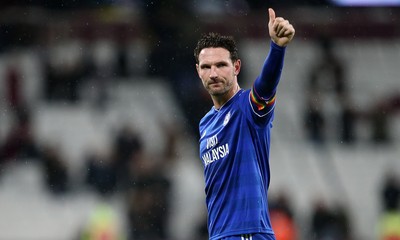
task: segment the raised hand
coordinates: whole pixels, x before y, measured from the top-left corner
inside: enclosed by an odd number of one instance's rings
[[[289,23],[289,21],[281,17],[276,17],[275,12],[272,8],[268,8],[269,16],[269,21],[268,26],[269,30],[269,34],[273,42],[282,47],[286,46],[290,43],[293,38],[295,34],[295,30],[293,26]]]

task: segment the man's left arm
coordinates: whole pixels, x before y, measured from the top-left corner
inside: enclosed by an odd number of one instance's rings
[[[262,115],[266,114],[273,108],[275,101],[276,88],[277,88],[283,67],[285,51],[286,46],[291,42],[295,33],[294,27],[288,21],[281,17],[275,17],[275,13],[273,9],[269,8],[269,21],[268,26],[271,39],[270,51],[265,61],[260,74],[254,83],[250,95],[251,101],[253,108],[257,114]]]

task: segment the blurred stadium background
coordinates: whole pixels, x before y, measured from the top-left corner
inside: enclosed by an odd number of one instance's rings
[[[20,0],[0,2],[0,239],[145,239],[198,240],[207,239],[202,170],[197,150],[197,122],[212,105],[196,75],[192,53],[197,39],[203,32],[214,31],[236,36],[244,66],[239,79],[241,86],[247,88],[255,78],[268,52],[269,42],[267,35],[267,7],[274,7],[277,14],[290,20],[296,29],[295,41],[288,47],[282,81],[279,87],[271,153],[272,178],[270,188],[271,207],[284,208],[293,222],[297,237],[279,239],[379,239],[385,212],[398,214],[400,165],[400,1],[305,1],[287,0],[273,1],[227,0],[182,1],[110,0],[63,1]]]

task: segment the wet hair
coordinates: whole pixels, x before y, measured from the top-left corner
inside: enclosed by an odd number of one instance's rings
[[[194,50],[194,55],[197,65],[199,62],[199,55],[202,49],[207,48],[223,48],[229,51],[232,62],[234,62],[239,59],[238,54],[236,43],[233,37],[231,36],[223,36],[218,33],[210,32],[211,33],[204,34],[197,43],[197,45],[195,49]]]

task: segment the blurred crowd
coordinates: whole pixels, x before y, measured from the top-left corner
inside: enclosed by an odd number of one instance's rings
[[[34,133],[31,122],[31,113],[27,108],[20,107],[15,109],[13,126],[7,132],[6,137],[0,143],[0,182],[3,175],[8,171],[9,167],[18,162],[25,162],[30,161],[40,166],[43,184],[51,195],[61,199],[68,194],[85,189],[98,195],[106,203],[115,196],[125,199],[127,211],[127,233],[121,232],[117,233],[111,222],[105,226],[94,226],[88,225],[88,229],[84,228],[77,239],[120,239],[125,236],[129,239],[167,239],[167,222],[170,213],[171,189],[172,180],[168,170],[172,167],[177,157],[176,142],[178,137],[171,127],[165,126],[163,135],[167,138],[167,145],[163,154],[157,155],[144,151],[144,144],[138,133],[128,125],[123,125],[116,131],[114,136],[110,136],[112,144],[110,151],[103,149],[87,150],[85,158],[81,160],[84,164],[83,177],[72,173],[69,161],[62,153],[60,146],[54,146],[53,144],[40,141]],[[105,203],[95,221],[103,215],[103,211],[112,213],[111,209]],[[109,222],[112,214],[105,217]]]
[[[118,232],[114,222],[112,209],[106,205],[100,206],[93,215],[90,224],[82,227],[81,232],[77,233],[77,239],[147,239],[156,240],[169,239],[168,230],[171,208],[173,181],[170,171],[178,154],[176,143],[182,131],[194,133],[194,129],[187,129],[166,125],[162,127],[162,135],[166,140],[165,152],[158,154],[147,151],[140,131],[130,124],[118,123],[109,129],[118,129],[109,136],[111,145],[105,149],[87,149],[83,160],[83,178],[79,179],[71,172],[69,161],[62,153],[63,147],[42,141],[36,136],[33,122],[38,105],[58,103],[77,106],[87,103],[100,112],[108,107],[110,89],[119,82],[132,82],[137,77],[162,77],[172,85],[178,98],[190,98],[192,102],[180,101],[189,110],[185,112],[189,116],[202,110],[193,105],[199,95],[196,88],[195,78],[191,52],[192,44],[185,40],[191,35],[181,29],[187,25],[180,24],[176,26],[177,21],[170,9],[181,9],[183,14],[190,14],[185,3],[180,1],[171,2],[121,1],[121,6],[130,8],[127,19],[133,23],[121,22],[117,14],[124,14],[120,8],[114,10],[109,8],[111,3],[96,1],[51,1],[30,1],[27,5],[23,0],[1,5],[15,5],[4,10],[4,15],[13,14],[35,15],[38,6],[48,7],[45,16],[32,16],[37,20],[32,22],[19,19],[5,23],[1,32],[1,53],[8,61],[2,75],[2,88],[1,111],[6,117],[0,117],[0,121],[11,118],[10,124],[0,139],[0,182],[2,176],[15,161],[35,161],[41,166],[43,179],[48,191],[56,197],[62,197],[82,188],[95,193],[105,200],[118,196],[126,203],[126,232]],[[21,52],[35,52],[41,69],[39,89],[34,97],[26,95],[26,83],[30,76],[24,76],[20,60]],[[80,18],[78,23],[70,16],[64,18],[72,8]],[[58,9],[60,16],[52,19],[51,9]],[[84,8],[88,6],[102,8],[94,13]],[[85,21],[89,24],[98,25],[92,28],[79,21]],[[44,23],[42,17],[48,18]],[[182,44],[175,44],[178,40]],[[25,8],[29,5],[34,8]]]
[[[324,143],[333,136],[334,141],[347,144],[351,144],[360,140],[360,136],[357,136],[357,126],[363,121],[367,122],[370,134],[368,137],[370,142],[378,144],[385,144],[389,143],[393,140],[390,132],[391,126],[389,122],[392,117],[396,116],[400,108],[400,96],[394,88],[395,93],[386,95],[379,99],[374,101],[372,105],[365,109],[357,108],[351,88],[352,83],[349,77],[349,63],[340,55],[335,47],[335,37],[322,34],[314,40],[318,55],[315,56],[314,63],[310,68],[308,74],[308,82],[305,89],[306,103],[304,111],[304,125],[310,140],[315,143],[320,144]],[[333,134],[328,131],[329,125],[337,126]]]
[[[86,150],[84,162],[84,175],[81,184],[105,199],[121,194],[127,207],[127,232],[117,233],[112,223],[104,220],[111,219],[112,214],[107,207],[100,208],[94,217],[93,224],[79,232],[77,239],[136,239],[165,240],[170,238],[167,228],[171,210],[171,193],[174,183],[168,170],[178,157],[177,142],[183,135],[192,135],[197,139],[197,125],[199,120],[209,108],[211,103],[196,74],[192,52],[196,39],[208,26],[202,16],[242,16],[277,3],[239,0],[225,1],[130,1],[126,0],[112,1],[1,1],[0,6],[7,19],[1,18],[0,55],[7,56],[2,75],[2,93],[0,122],[6,114],[12,120],[5,132],[0,133],[0,181],[9,164],[16,161],[34,161],[40,164],[46,186],[54,196],[62,196],[74,190],[76,179],[70,174],[68,161],[58,146],[38,140],[32,123],[35,113],[35,105],[57,103],[77,105],[87,102],[100,112],[106,108],[110,98],[110,89],[117,82],[132,82],[138,77],[161,77],[170,83],[190,129],[181,129],[168,126],[162,126],[166,144],[165,150],[160,156],[147,152],[140,132],[129,124],[109,127],[118,129],[109,136],[111,144],[108,150]],[[387,119],[400,108],[400,96],[389,96],[379,101],[367,111],[359,111],[354,107],[349,89],[346,66],[334,50],[334,44],[329,37],[323,36],[317,40],[321,55],[317,57],[315,66],[311,66],[305,95],[307,99],[304,111],[304,122],[310,142],[324,144],[327,140],[327,118],[335,118],[338,124],[337,140],[346,143],[357,142],[356,123],[361,119],[368,119],[372,133],[371,140],[377,143],[390,143],[390,127]],[[271,197],[271,218],[278,240],[314,239],[319,240],[353,240],[351,217],[345,206],[339,204],[332,206],[320,199],[315,202],[307,224],[302,223],[291,206],[290,194],[283,192]],[[382,240],[400,239],[399,206],[400,188],[397,176],[390,176],[384,184],[381,195],[382,213],[378,228]],[[37,54],[41,71],[40,88],[34,97],[27,96],[24,85],[29,76],[24,76],[18,57],[20,53],[33,51]],[[206,222],[204,218],[196,228],[194,239],[201,240],[207,239]],[[288,0],[279,2],[290,5],[325,5],[327,1],[307,0],[301,1]],[[333,96],[338,110],[336,115],[332,117],[326,112],[325,99]],[[214,26],[215,30],[226,31],[222,26]]]
[[[315,240],[337,240],[341,239],[345,240],[358,239],[354,233],[354,223],[352,223],[352,217],[349,213],[349,209],[344,205],[340,203],[329,204],[325,201],[321,199],[317,199],[314,203],[308,218],[308,222],[304,224],[304,219],[295,215],[290,195],[282,190],[279,194],[275,194],[271,199],[270,213],[272,225],[278,240],[314,239]],[[376,234],[368,239],[387,240],[391,240],[400,239],[400,180],[398,175],[391,172],[384,178],[379,191],[379,202],[380,208],[376,226],[370,226],[375,229]]]

